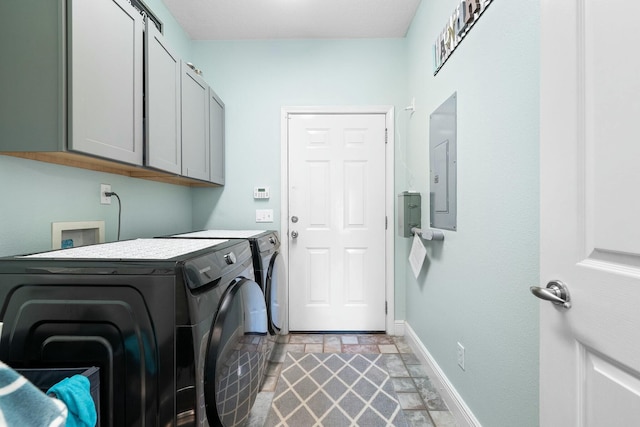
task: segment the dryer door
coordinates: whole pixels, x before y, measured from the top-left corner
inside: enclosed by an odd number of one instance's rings
[[[212,327],[205,364],[204,385],[206,411],[209,425],[227,427],[244,425],[261,386],[267,360],[268,351],[266,306],[261,289],[255,281],[244,278],[237,278],[228,288],[223,296]]]
[[[277,250],[270,259],[266,275],[265,284],[265,296],[267,299],[267,307],[269,323],[269,331],[272,335],[279,334],[286,334],[285,321],[285,314],[286,270],[283,257]]]

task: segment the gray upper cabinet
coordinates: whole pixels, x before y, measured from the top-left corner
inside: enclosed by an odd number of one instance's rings
[[[0,97],[0,154],[182,185],[199,186],[215,186],[224,184],[224,105],[200,75],[181,62],[153,24],[145,28],[145,19],[127,0],[0,0]]]
[[[206,181],[210,181],[210,154],[209,131],[209,88],[204,79],[183,62],[181,75],[182,91],[181,95],[182,137],[182,174],[188,177]]]
[[[146,128],[145,139],[145,165],[179,175],[182,171],[181,140],[181,61],[168,46],[162,35],[151,22],[147,20],[145,36],[145,74],[146,80],[145,103],[146,117],[145,124]]]
[[[105,1],[70,1],[69,54],[70,128],[69,149],[110,159],[142,166],[143,152],[143,43],[144,19],[134,8],[124,0]]]
[[[52,1],[0,1],[0,94],[0,151],[58,151],[66,149],[67,128],[66,99],[66,75],[67,71],[66,54],[66,2],[62,0]]]
[[[209,90],[209,117],[210,151],[210,181],[223,186],[225,182],[225,129],[224,104],[222,101],[210,87]]]
[[[143,18],[125,0],[83,1],[52,0],[48,1],[0,1],[0,50],[3,58],[0,70],[0,152],[44,152],[53,153],[47,158],[53,161],[61,160],[59,153],[80,152],[106,159],[137,165],[142,165],[142,63]]]
[[[0,1],[0,93],[0,151],[57,151],[66,147],[66,115],[65,106],[66,76],[64,24],[65,2],[60,1]]]

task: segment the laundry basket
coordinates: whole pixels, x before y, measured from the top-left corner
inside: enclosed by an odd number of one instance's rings
[[[16,369],[16,371],[41,390],[45,392],[54,385],[66,378],[75,375],[82,375],[88,378],[90,385],[90,393],[95,405],[97,417],[96,426],[100,426],[100,373],[98,367],[84,367],[82,368],[38,368]]]

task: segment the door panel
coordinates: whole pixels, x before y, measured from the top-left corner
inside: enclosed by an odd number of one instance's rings
[[[114,0],[101,2],[90,2],[78,1],[70,2],[71,32],[70,71],[71,133],[69,149],[128,163],[142,165],[143,151],[142,129],[143,117],[143,39],[144,22],[142,16],[125,0]]]
[[[363,279],[366,275],[365,263],[366,257],[366,248],[346,248],[344,252],[345,284],[345,300],[346,304],[361,304],[366,303],[365,294],[365,284]]]
[[[145,65],[146,89],[145,99],[146,113],[146,128],[145,161],[146,165],[179,175],[182,171],[181,148],[181,120],[180,116],[181,94],[181,67],[180,60],[167,45],[166,41],[155,25],[148,20],[145,35],[146,45],[145,56],[146,60]]]
[[[330,163],[326,161],[318,162],[308,162],[307,167],[309,193],[315,195],[308,200],[309,204],[309,227],[318,228],[328,228],[330,225],[330,208],[331,198]]]
[[[569,310],[547,302],[541,302],[540,360],[541,426],[564,426],[635,425],[640,415],[640,343],[636,336],[640,325],[640,232],[640,200],[635,195],[640,184],[640,172],[638,168],[640,131],[635,124],[640,111],[637,99],[640,94],[640,59],[629,52],[636,51],[640,36],[633,28],[633,19],[640,11],[638,2],[582,0],[576,2],[547,0],[541,3],[542,20],[541,115],[541,279],[543,284],[555,279],[562,280],[569,288],[572,306]],[[606,32],[616,27],[616,42],[612,43]]]
[[[303,330],[385,330],[385,114],[290,114],[289,121],[289,216],[298,220],[289,222],[290,286],[290,330]]]
[[[584,390],[583,421],[581,425],[588,426],[615,426],[630,425],[629,420],[640,420],[640,382],[635,374],[629,372],[623,367],[584,347],[582,362],[585,377],[581,386]],[[603,412],[602,408],[610,408]]]
[[[225,181],[225,107],[223,102],[211,88],[209,88],[209,122],[210,152],[210,181],[217,184],[224,185]]]
[[[308,273],[306,279],[308,286],[305,303],[310,304],[330,304],[329,293],[330,289],[331,265],[330,260],[331,256],[331,252],[329,248],[307,248],[307,257]]]
[[[188,177],[206,181],[210,181],[210,146],[209,109],[210,105],[209,94],[209,88],[204,80],[182,61],[181,72],[182,77],[181,84],[182,146],[182,174]]]
[[[359,228],[365,226],[365,211],[366,207],[365,198],[365,182],[367,174],[366,167],[366,162],[345,162],[344,186],[345,198],[345,221],[345,228]]]

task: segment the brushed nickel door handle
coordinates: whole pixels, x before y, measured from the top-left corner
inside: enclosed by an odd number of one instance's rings
[[[571,305],[569,292],[567,286],[562,282],[558,280],[554,280],[549,282],[545,288],[535,286],[531,286],[530,290],[534,296],[544,300],[549,301],[556,305],[561,305],[568,310],[571,306]]]

